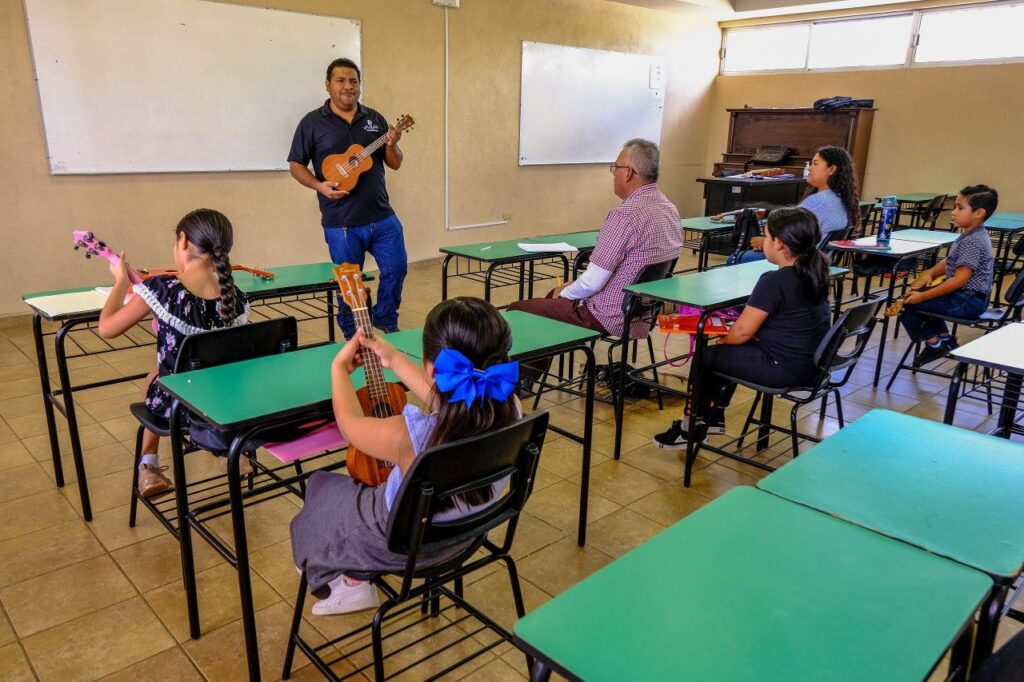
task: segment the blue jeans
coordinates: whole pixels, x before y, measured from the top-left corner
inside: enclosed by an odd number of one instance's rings
[[[398,310],[400,305],[404,280],[409,269],[402,225],[395,214],[383,219],[360,226],[324,228],[325,240],[328,245],[332,263],[353,263],[363,268],[367,251],[373,256],[378,266],[379,274],[376,301],[371,311],[371,318],[374,325],[385,331],[392,331],[398,328]],[[342,300],[339,293],[337,321],[347,339],[355,334],[355,323],[351,310]]]
[[[967,319],[978,319],[987,308],[987,295],[976,295],[961,289],[945,295],[916,304],[905,305],[900,315],[900,321],[913,341],[922,341],[941,334],[949,334],[947,324],[939,319],[921,317],[918,312],[940,313],[949,316]]]
[[[751,249],[740,252],[740,259],[734,259],[735,254],[730,255],[727,259],[726,266],[763,260],[766,258],[763,251],[758,251]]]

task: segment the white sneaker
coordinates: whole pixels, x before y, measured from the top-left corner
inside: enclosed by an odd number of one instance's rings
[[[378,608],[380,604],[379,596],[375,587],[367,580],[355,585],[348,584],[343,575],[328,583],[332,593],[326,598],[315,603],[312,608],[312,614],[317,615],[336,615]]]

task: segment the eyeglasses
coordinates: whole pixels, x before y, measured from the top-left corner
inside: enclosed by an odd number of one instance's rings
[[[625,165],[617,165],[613,163],[609,165],[609,172],[614,175],[616,169],[623,168],[629,169],[636,173],[638,172],[632,167]]]

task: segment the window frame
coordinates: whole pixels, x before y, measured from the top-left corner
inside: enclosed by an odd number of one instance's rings
[[[801,73],[819,73],[888,70],[906,68],[926,68],[1024,63],[1024,56],[926,62],[916,62],[916,52],[919,44],[922,19],[925,14],[989,7],[1023,5],[1022,0],[1005,0],[997,2],[988,2],[954,5],[916,10],[900,10],[818,19],[786,21],[724,28],[720,45],[718,76],[740,76],[773,75]],[[828,67],[809,67],[811,38],[815,24],[836,23],[908,15],[912,15],[912,24],[903,64]],[[725,67],[728,48],[728,36],[730,32],[756,29],[785,25],[808,25],[808,38],[803,68],[744,71],[727,71]]]

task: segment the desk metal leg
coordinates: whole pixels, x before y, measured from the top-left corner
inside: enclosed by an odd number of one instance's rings
[[[197,583],[192,542],[186,474],[182,438],[182,408],[178,400],[172,402],[169,424],[175,485],[175,492],[183,585],[185,593],[190,635],[191,639],[198,639],[201,635],[198,606]]]
[[[890,318],[883,315],[882,326],[880,334],[876,361],[876,365],[873,382],[873,387],[877,388],[879,382],[887,336],[887,332]],[[898,260],[894,264],[890,272],[890,279],[885,306],[887,307],[893,302],[896,280],[896,274],[902,260]]]
[[[68,422],[69,434],[79,490],[84,521],[92,521],[91,503],[89,495],[83,456],[74,404],[72,387],[70,379],[65,348],[66,338],[73,325],[64,323],[55,335],[56,360],[64,407],[64,413]]]
[[[765,394],[762,399],[761,404],[760,423],[758,429],[757,452],[762,452],[768,448],[771,430],[770,423],[771,425],[773,406],[773,396],[769,394]]]
[[[1008,373],[1002,402],[999,415],[997,435],[1007,439],[1011,438],[1011,429],[1013,427],[1022,388],[1022,374]]]
[[[525,263],[520,261],[519,266],[518,298],[518,300],[523,300],[525,293]],[[532,285],[532,274],[533,260],[530,261],[531,273],[531,287]]]
[[[706,309],[701,312],[696,331],[696,340],[690,366],[690,374],[687,389],[689,393],[689,414],[687,418],[687,435],[686,458],[684,470],[684,487],[690,487],[693,467],[698,453],[698,438],[700,434],[696,434],[697,424],[698,401],[700,397],[700,388],[702,369],[702,360],[707,344],[707,340],[704,334],[705,325],[713,310]]]
[[[1008,593],[1008,585],[995,585],[987,600],[983,603],[979,615],[977,633],[970,665],[970,673],[973,674],[981,663],[993,652],[996,634],[1004,603]]]
[[[956,367],[950,380],[950,384],[947,395],[944,418],[944,424],[952,425],[955,417],[955,411],[961,385],[969,364],[964,362],[959,362]]]
[[[228,484],[234,537],[236,562],[243,627],[250,680],[254,682],[260,680],[260,671],[259,654],[247,543],[239,463],[242,447],[249,437],[249,433],[243,433],[234,439],[227,453]]]
[[[333,344],[336,340],[336,324],[334,308],[334,297],[331,292],[326,292],[327,312],[327,320],[329,341]]]
[[[484,292],[484,301],[491,302],[492,277],[494,272],[497,267],[498,263],[491,263],[485,273],[484,279],[485,283]],[[520,285],[520,300],[522,297],[522,288]]]
[[[55,480],[58,487],[63,487],[65,483],[55,419],[53,402],[55,398],[51,389],[44,337],[42,331],[42,317],[37,311],[33,316],[33,333],[37,355],[37,359],[46,419],[52,457]]]
[[[593,427],[593,415],[594,403],[596,364],[594,352],[587,344],[583,344],[580,349],[586,358],[586,389],[583,443],[580,503],[578,527],[578,545],[582,547],[586,541],[586,526],[587,522]],[[620,428],[621,422],[617,422],[617,428]]]
[[[447,254],[442,262],[441,289],[441,301],[447,300],[448,296],[448,274],[449,264],[453,258],[453,254]]]
[[[530,670],[530,682],[547,682],[550,678],[552,670],[547,665],[538,659],[535,659]]]

